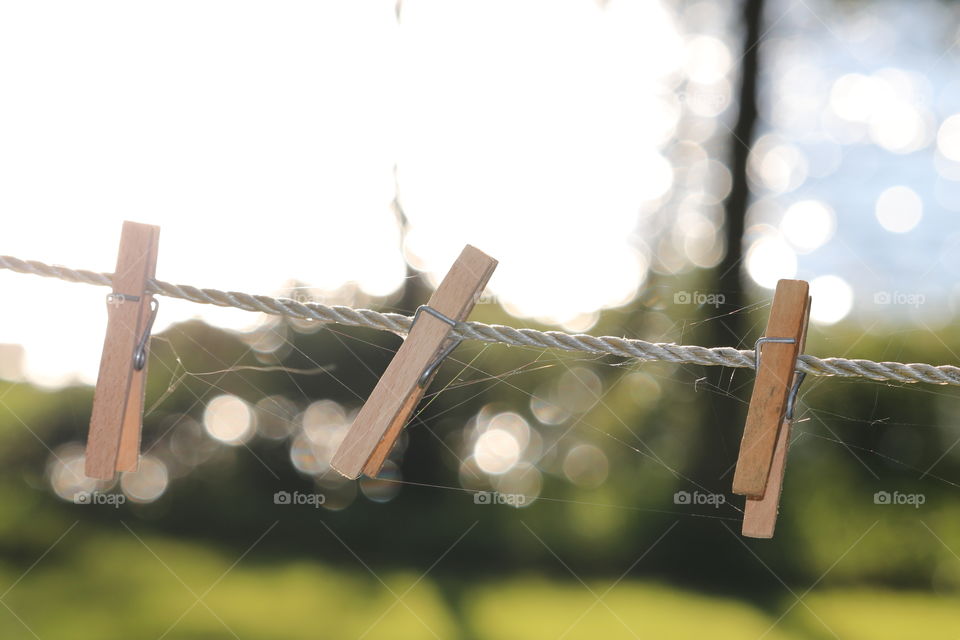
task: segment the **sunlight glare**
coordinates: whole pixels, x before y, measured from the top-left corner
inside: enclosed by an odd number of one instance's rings
[[[817,200],[804,200],[790,205],[784,214],[780,224],[780,230],[785,238],[794,248],[798,253],[808,253],[825,244],[833,235],[835,228],[835,213],[825,204]]]
[[[923,217],[923,202],[919,195],[913,190],[905,186],[899,185],[888,188],[881,193],[875,204],[875,214],[878,221],[884,229],[893,233],[904,233],[908,232],[917,226]]]
[[[852,309],[854,298],[853,288],[843,279],[834,275],[827,275],[815,278],[810,283],[810,295],[812,299],[810,314],[810,320],[821,325],[831,325],[837,323],[848,315]]]
[[[795,278],[797,271],[797,255],[787,242],[779,235],[772,234],[756,240],[748,250],[746,258],[746,266],[748,274],[759,286],[769,289],[775,288],[778,280],[786,278]]]
[[[731,55],[727,46],[720,40],[714,37],[706,35],[696,35],[687,39],[685,48],[684,71],[691,80],[698,83],[709,84],[722,80],[728,72],[731,62]]]

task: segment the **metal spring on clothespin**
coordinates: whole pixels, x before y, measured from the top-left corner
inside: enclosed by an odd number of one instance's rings
[[[452,337],[449,344],[441,350],[433,361],[426,367],[418,380],[419,387],[425,387],[436,370],[447,356],[462,342],[462,338],[456,337]],[[417,308],[411,324],[411,330],[416,323],[422,312],[428,313],[454,328],[458,325],[457,321],[452,319],[428,305],[422,305]]]
[[[799,389],[807,374],[796,369],[795,374],[795,380],[787,399],[785,414],[786,419],[792,420],[794,416],[794,412],[795,404]],[[764,343],[778,343],[793,344],[797,342],[794,338],[771,337],[760,337],[755,344],[755,371],[759,372],[760,367],[761,351],[760,346]]]

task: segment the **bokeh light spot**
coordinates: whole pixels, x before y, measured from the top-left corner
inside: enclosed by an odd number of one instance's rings
[[[585,488],[595,488],[605,483],[609,470],[609,464],[606,454],[595,446],[587,444],[581,444],[572,448],[567,454],[563,463],[563,473],[572,483]]]
[[[400,482],[402,477],[398,467],[393,461],[387,460],[375,478],[364,476],[359,483],[361,492],[370,500],[377,503],[385,503],[391,501],[399,492],[402,486]]]
[[[143,456],[140,461],[138,471],[123,473],[120,483],[122,491],[133,501],[143,503],[153,502],[157,499],[166,491],[169,481],[169,475],[166,465],[157,458],[150,456]]]
[[[510,470],[519,460],[521,453],[520,444],[514,435],[507,431],[500,429],[492,429],[486,431],[479,436],[474,446],[474,457],[479,468],[483,471],[490,474],[501,474]]]
[[[878,221],[885,230],[895,233],[904,233],[913,229],[920,222],[923,212],[923,203],[919,195],[908,187],[900,185],[888,188],[881,193],[876,202],[875,209],[875,214]]]
[[[834,275],[827,275],[813,279],[810,283],[810,294],[812,301],[810,312],[811,321],[824,325],[832,325],[846,317],[852,309],[854,298],[853,288],[843,279]]]
[[[686,56],[684,62],[684,70],[689,79],[697,83],[710,84],[723,79],[729,70],[731,62],[731,53],[725,44],[715,37],[704,35],[698,35],[689,38],[686,44]]]
[[[562,374],[557,381],[557,392],[556,399],[566,410],[572,413],[584,413],[594,406],[602,395],[603,387],[601,380],[593,371],[585,367],[573,367]]]
[[[777,281],[784,278],[795,278],[797,271],[797,259],[794,250],[778,235],[769,235],[756,241],[747,252],[746,263],[748,274],[759,286],[769,289],[775,288]]]
[[[538,497],[542,488],[542,474],[536,467],[528,463],[520,463],[505,473],[496,477],[493,484],[494,488],[500,493],[509,496],[505,504],[519,508],[530,506]]]
[[[59,448],[52,456],[52,460],[49,469],[49,481],[54,492],[61,498],[67,501],[73,502],[78,493],[90,493],[99,488],[101,484],[95,479],[87,477],[85,473],[85,459],[83,447],[75,443],[72,443]]]
[[[954,161],[960,162],[960,114],[954,114],[946,119],[941,125],[937,134],[937,146],[941,154],[947,158]]]
[[[240,445],[247,441],[252,434],[254,414],[245,401],[233,395],[221,395],[212,399],[208,404],[204,412],[203,424],[209,435],[219,441],[231,445]]]
[[[835,228],[835,214],[826,204],[816,200],[805,200],[793,204],[786,210],[780,224],[780,229],[784,237],[797,251],[805,253],[815,250],[827,242],[833,235]]]

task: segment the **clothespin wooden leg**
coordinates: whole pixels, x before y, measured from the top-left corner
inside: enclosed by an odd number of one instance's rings
[[[792,433],[792,412],[788,412],[783,419],[773,456],[765,492],[762,498],[746,497],[742,527],[742,535],[757,538],[772,538],[774,534],[785,471],[786,460]],[[803,353],[805,346],[811,301],[809,297],[798,352]],[[791,384],[792,394],[796,392],[803,379],[803,374],[795,371]]]
[[[126,471],[135,470],[138,464],[146,369],[146,350],[156,302],[146,292],[147,282],[155,276],[159,237],[159,227],[124,221],[116,270],[113,277],[113,293],[108,296],[108,322],[94,399],[86,451],[85,472],[87,476],[100,479],[111,479],[117,470]]]
[[[749,407],[733,483],[734,493],[756,498],[764,498],[775,449],[785,415],[808,312],[809,286],[807,282],[795,280],[779,280],[776,290],[765,337],[758,341],[758,369]]]
[[[147,375],[147,363],[149,355],[149,338],[157,308],[152,296],[147,296],[148,304],[142,305],[138,318],[137,333],[142,343],[138,342],[137,348],[142,350],[142,367],[138,369],[135,367],[131,377],[130,391],[123,420],[116,470],[126,472],[138,471],[141,445],[142,423]],[[155,259],[153,268],[148,275],[149,279],[154,279]]]
[[[348,478],[357,478],[362,473],[375,477],[388,456],[398,435],[421,399],[436,370],[435,363],[449,348],[449,336],[454,324],[466,319],[497,265],[497,261],[468,244],[428,302],[427,313],[418,313],[411,330],[355,420],[331,462],[333,468]]]

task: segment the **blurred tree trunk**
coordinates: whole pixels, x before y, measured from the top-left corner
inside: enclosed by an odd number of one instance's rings
[[[713,319],[703,324],[705,344],[713,346],[747,344],[750,326],[745,315],[738,312],[746,303],[741,276],[743,257],[742,237],[750,193],[747,172],[748,154],[753,143],[758,116],[757,97],[760,45],[763,32],[764,0],[743,0],[740,22],[743,26],[743,32],[737,119],[728,142],[729,156],[728,165],[732,175],[732,188],[725,205],[725,255],[715,271],[714,288],[725,296],[725,303],[716,313],[712,307],[705,307]],[[704,435],[704,445],[697,471],[706,486],[716,486],[720,490],[729,490],[730,474],[718,479],[736,459],[746,408],[745,398],[750,386],[740,389],[750,378],[750,373],[718,367],[707,367],[706,382],[711,389],[706,394],[709,430]]]
[[[762,35],[764,0],[745,0],[743,5],[742,20],[745,29],[741,62],[738,117],[729,141],[729,167],[732,174],[732,188],[725,207],[725,229],[726,255],[717,268],[717,286],[726,296],[727,310],[741,308],[744,300],[740,278],[740,272],[743,255],[742,242],[745,215],[749,202],[749,186],[747,176],[747,162],[750,149],[753,144],[758,113],[757,102],[757,84],[759,68],[760,39]],[[742,324],[739,315],[734,315],[729,322]],[[735,335],[743,337],[743,332],[737,331]]]
[[[739,22],[743,29],[738,114],[728,144],[728,167],[732,175],[731,192],[725,204],[725,255],[706,285],[725,296],[725,303],[717,309],[704,304],[702,316],[710,319],[701,322],[691,339],[708,346],[729,346],[749,341],[750,320],[741,312],[746,298],[742,290],[741,271],[743,255],[742,238],[749,193],[746,165],[757,119],[757,85],[759,42],[762,32],[763,0],[743,0]],[[691,452],[691,465],[684,474],[704,491],[717,492],[727,495],[729,506],[742,510],[745,500],[731,494],[733,467],[736,461],[745,418],[746,398],[752,379],[751,372],[713,366],[704,368],[704,376],[697,386],[701,424],[694,440],[696,449]],[[705,520],[677,528],[669,540],[683,561],[677,566],[694,567],[711,567],[712,576],[741,574],[744,567],[735,563],[737,543],[729,538],[718,546],[700,544],[705,535],[716,535],[716,524]],[[680,579],[700,582],[704,578],[693,569]],[[727,507],[722,515],[736,518],[736,512]],[[731,523],[731,529],[739,530],[739,523]]]

